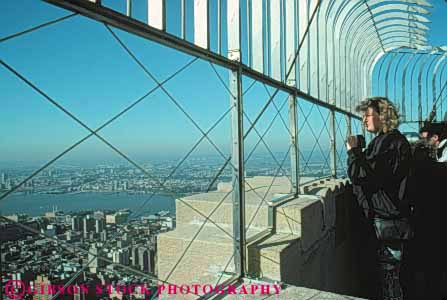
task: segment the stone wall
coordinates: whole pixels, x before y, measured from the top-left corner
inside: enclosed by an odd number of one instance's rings
[[[304,186],[299,197],[276,208],[274,212],[275,221],[273,230],[254,239],[249,239],[247,254],[247,273],[254,278],[278,281],[297,286],[366,298],[370,296],[374,275],[372,269],[374,254],[373,249],[365,237],[366,230],[354,201],[351,188],[346,180],[325,180]],[[177,284],[214,284],[225,279],[234,272],[232,235],[232,209],[231,196],[224,199],[227,187],[223,184],[219,191],[187,197],[177,202],[177,228],[173,231],[160,235],[158,241],[158,270],[160,279]],[[265,231],[267,227],[268,206],[261,206],[259,215],[247,235],[252,237]],[[247,193],[247,213],[254,211],[257,207],[256,197]],[[223,198],[221,207],[213,213],[207,224],[203,225],[204,215],[209,215]],[[291,186],[285,186],[283,190],[278,185],[269,197],[286,192]],[[251,186],[255,187],[258,182],[262,187],[268,178],[251,179]]]

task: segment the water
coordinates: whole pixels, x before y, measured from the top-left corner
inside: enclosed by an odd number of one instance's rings
[[[66,212],[76,212],[84,210],[116,210],[126,208],[130,209],[133,214],[146,215],[153,214],[162,210],[167,210],[175,214],[175,201],[172,197],[159,195],[154,195],[150,201],[141,210],[141,205],[150,198],[150,194],[104,193],[80,193],[76,194],[48,194],[10,195],[0,201],[0,215],[9,215],[17,213],[24,213],[33,216],[39,216],[44,214],[45,212],[52,211],[55,206],[60,210]]]

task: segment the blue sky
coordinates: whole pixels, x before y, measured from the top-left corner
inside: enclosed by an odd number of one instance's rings
[[[0,44],[0,58],[9,64],[92,128],[96,128],[141,96],[156,86],[127,55],[102,24],[77,16],[63,22]],[[3,135],[0,141],[1,161],[47,161],[89,133],[5,69],[0,66],[0,106],[0,127]],[[158,90],[132,110],[102,131],[101,135],[127,154],[141,161],[151,157],[182,156],[202,135],[162,91]],[[207,130],[228,109],[229,97],[209,63],[200,60],[167,84],[166,89],[191,116],[203,130]],[[0,5],[0,38],[56,18],[67,15],[69,12],[37,0],[1,0]],[[179,52],[119,31],[115,31],[154,75],[160,82],[194,58]],[[67,161],[88,160],[105,161],[118,157],[105,145],[93,137],[66,156]],[[430,41],[433,45],[446,45],[447,5],[443,0],[434,0],[433,20]],[[265,139],[273,151],[287,152],[288,134],[281,119],[277,118]],[[220,124],[208,135],[225,154],[230,154],[230,121],[228,113]],[[268,96],[264,87],[259,83],[246,96],[246,113],[252,121]],[[257,128],[262,134],[277,111],[270,106]],[[208,142],[204,140],[194,154],[218,154]],[[317,135],[322,127],[320,112],[316,111],[310,117],[318,128],[312,128]],[[311,149],[313,144],[309,127],[303,137],[303,149]],[[168,31],[179,34],[180,26],[176,20],[167,23]],[[123,11],[125,1],[105,0],[104,5],[121,4],[113,8]],[[248,137],[247,151],[251,150],[258,138],[254,132]],[[138,6],[144,1],[135,1],[135,18],[144,18],[142,11]],[[286,95],[280,93],[274,100],[278,107],[285,102]],[[179,5],[179,0],[168,1],[171,14]],[[216,66],[217,72],[226,80],[228,75],[226,70]],[[281,112],[282,119],[287,122],[287,102]],[[187,25],[187,39],[192,37],[192,26]],[[327,144],[327,133],[323,128],[322,143]],[[217,44],[214,38],[211,46],[214,50]],[[186,13],[191,14],[192,8],[188,5]],[[265,152],[264,145],[256,151]],[[252,81],[247,79],[243,81],[247,85]],[[322,110],[323,117],[328,114]],[[223,45],[224,54],[227,48]]]

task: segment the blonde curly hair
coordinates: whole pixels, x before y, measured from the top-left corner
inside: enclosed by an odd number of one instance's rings
[[[370,107],[379,114],[379,118],[381,122],[382,126],[379,131],[386,133],[394,129],[398,128],[400,123],[400,119],[398,109],[395,104],[391,102],[388,98],[384,97],[370,97],[360,102],[360,104],[356,107],[356,111],[359,112],[365,113],[369,107]]]

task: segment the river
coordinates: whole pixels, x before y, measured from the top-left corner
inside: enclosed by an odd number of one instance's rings
[[[115,210],[127,208],[131,210],[134,214],[137,209],[139,211],[139,215],[144,214],[144,215],[153,214],[162,210],[166,210],[175,213],[175,201],[172,197],[159,195],[154,195],[151,200],[146,203],[143,210],[141,208],[144,202],[150,198],[150,194],[105,193],[88,193],[66,194],[31,194],[9,195],[0,201],[0,215],[9,215],[17,213],[24,213],[30,216],[39,216],[44,214],[45,212],[52,211],[55,206],[59,211],[70,212],[76,212],[84,210]]]

